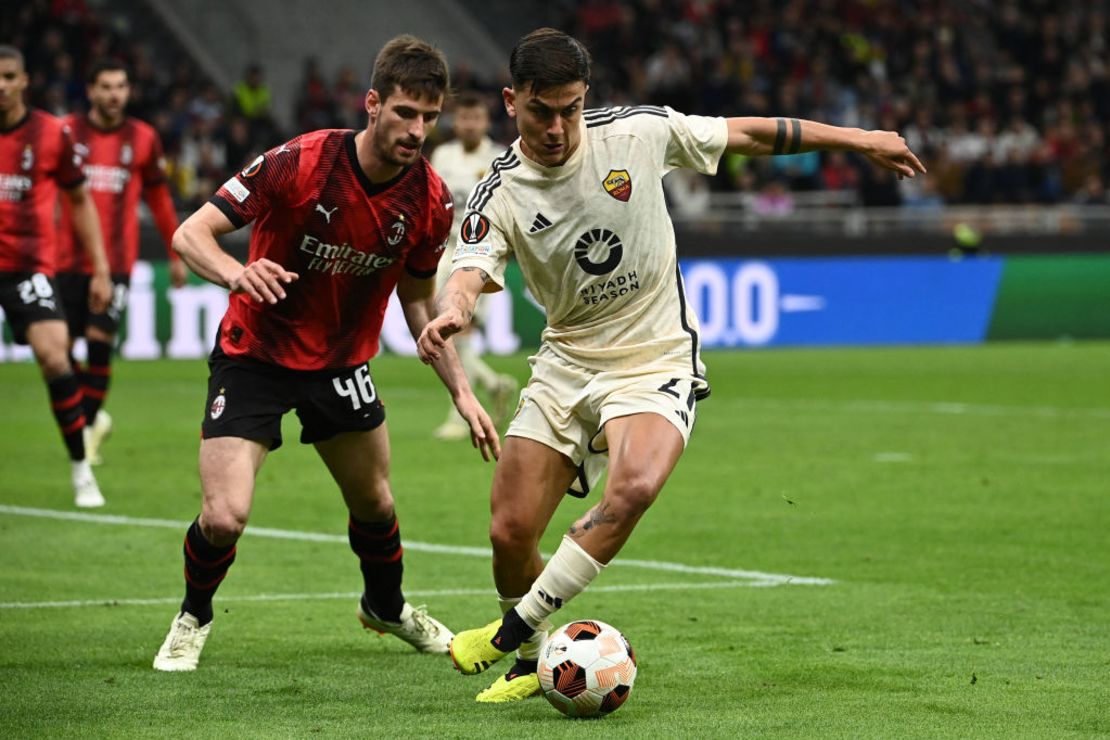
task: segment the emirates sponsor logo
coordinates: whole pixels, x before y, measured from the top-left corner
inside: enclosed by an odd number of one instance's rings
[[[18,202],[22,200],[26,192],[30,191],[33,183],[32,178],[23,175],[5,174],[0,174],[0,201],[11,202]]]
[[[326,243],[315,237],[305,234],[299,251],[312,257],[307,266],[308,270],[335,275],[347,274],[356,276],[365,276],[389,267],[397,261],[395,257],[365,251],[346,243],[338,245]]]
[[[116,194],[122,193],[131,179],[131,171],[125,167],[91,164],[86,164],[83,169],[87,182],[88,189],[94,192],[100,192]]]

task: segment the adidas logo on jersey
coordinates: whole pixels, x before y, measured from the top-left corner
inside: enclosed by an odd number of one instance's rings
[[[534,234],[551,226],[552,222],[545,217],[542,213],[537,212],[535,218],[529,231],[530,234]]]

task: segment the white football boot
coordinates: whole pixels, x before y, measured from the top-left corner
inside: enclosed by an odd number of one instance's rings
[[[422,605],[414,608],[407,601],[403,606],[398,623],[382,620],[368,610],[364,609],[360,600],[357,610],[357,616],[364,628],[373,630],[381,634],[392,634],[413,646],[420,652],[444,654],[448,653],[448,647],[454,635],[452,631],[440,622],[427,614],[426,607]]]
[[[71,478],[75,496],[75,506],[82,508],[94,508],[103,506],[106,502],[100,490],[87,459],[72,462]]]
[[[99,449],[102,444],[111,434],[113,427],[111,416],[101,408],[97,413],[93,422],[85,427],[84,434],[84,439],[86,451],[86,459],[93,465],[100,465],[103,461],[99,453]]]
[[[157,670],[170,672],[191,671],[196,669],[201,652],[211,628],[211,622],[200,628],[196,616],[182,611],[172,622],[168,635],[154,659],[153,666]]]

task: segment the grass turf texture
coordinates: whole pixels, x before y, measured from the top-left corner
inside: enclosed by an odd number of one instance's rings
[[[200,502],[195,460],[206,370],[202,363],[118,363],[109,405],[117,425],[97,474],[110,505],[97,513],[181,521],[181,528],[99,524],[0,513],[0,712],[6,737],[73,736],[700,737],[1090,737],[1110,733],[1107,704],[1110,531],[1110,344],[759,352],[707,355],[714,396],[702,404],[690,449],[621,557],[830,578],[835,584],[744,587],[723,576],[613,567],[556,618],[597,617],[624,629],[640,659],[639,679],[627,706],[600,722],[566,720],[541,699],[510,706],[478,705],[472,698],[496,673],[472,679],[453,674],[448,658],[416,655],[400,642],[361,631],[354,616],[358,565],[344,542],[346,511],[314,451],[298,444],[296,418],[287,417],[285,444],[260,473],[251,526],[330,534],[336,541],[296,541],[247,535],[216,600],[216,621],[196,674],[159,675],[149,665],[176,608],[173,603],[111,605],[112,600],[181,598],[181,539]],[[491,469],[467,445],[430,438],[447,407],[432,373],[413,360],[386,356],[374,362],[374,377],[387,406],[393,445],[393,483],[404,538],[414,542],[485,548]],[[0,429],[0,503],[72,512],[68,467],[34,366],[0,365],[5,424]],[[455,629],[483,624],[495,614],[488,558],[408,549],[405,588]],[[547,552],[587,503],[568,498],[543,543]],[[94,606],[11,608],[12,602],[99,601]],[[496,360],[498,368],[524,374],[520,357]],[[248,600],[262,594],[306,595],[303,599]],[[653,585],[660,590],[614,591],[609,587]]]

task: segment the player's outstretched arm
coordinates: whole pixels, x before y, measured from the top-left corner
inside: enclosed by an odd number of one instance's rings
[[[895,172],[901,176],[913,177],[918,173],[925,173],[926,169],[897,132],[839,127],[808,120],[789,118],[736,117],[727,119],[728,129],[727,152],[751,155],[767,155],[792,154],[817,150],[844,150],[859,152],[879,166]]]
[[[234,225],[220,210],[210,203],[206,203],[188,218],[174,233],[172,246],[193,271],[208,281],[236,292],[247,293],[255,302],[272,304],[286,297],[285,286],[298,279],[299,275],[284,269],[281,265],[264,258],[253,261],[244,266],[224,251],[215,239],[235,229]]]
[[[460,414],[470,427],[473,446],[480,451],[485,460],[498,459],[500,455],[500,445],[499,438],[492,420],[474,395],[461,364],[452,344],[444,339],[436,349],[436,357],[426,357],[420,347],[433,323],[442,317],[432,318],[435,314],[434,289],[434,278],[422,279],[406,274],[398,281],[397,294],[412,336],[416,339],[422,361],[432,366],[450,393],[453,401]]]
[[[75,231],[92,264],[93,274],[89,289],[89,307],[95,313],[101,313],[107,309],[112,297],[112,287],[99,219],[95,205],[83,184],[63,190],[72,208],[72,217]]]
[[[476,267],[462,267],[451,274],[447,282],[436,298],[434,317],[422,331],[417,341],[418,353],[421,360],[427,365],[439,359],[442,350],[450,337],[466,329],[471,323],[477,300],[490,278],[486,272]]]

